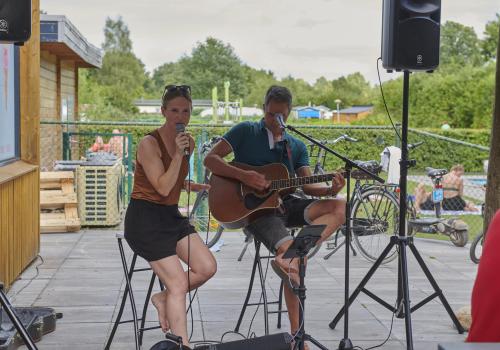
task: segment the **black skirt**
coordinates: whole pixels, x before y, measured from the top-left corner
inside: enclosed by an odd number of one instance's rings
[[[132,198],[127,209],[125,219],[124,232],[125,238],[132,250],[147,261],[155,261],[169,256],[176,255],[177,242],[192,233],[196,232],[195,228],[190,224],[188,218],[182,215],[179,211],[177,205],[164,205],[158,204],[144,200]]]

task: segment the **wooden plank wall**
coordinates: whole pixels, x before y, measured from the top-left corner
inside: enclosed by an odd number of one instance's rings
[[[31,39],[21,48],[20,61],[20,142],[21,160],[0,168],[0,188],[0,278],[8,287],[36,256],[39,251],[39,172],[38,167],[40,160],[39,126],[40,104],[40,41],[39,0],[32,0],[32,32]]]
[[[1,185],[0,187],[0,281],[5,281],[7,288],[38,254],[40,248],[39,237],[39,172],[36,170]]]
[[[41,108],[40,115],[43,120],[62,121],[62,112],[61,110],[63,101],[67,106],[68,120],[72,121],[76,120],[77,90],[77,79],[76,75],[78,70],[74,61],[66,60],[61,61],[59,58],[47,51],[41,51],[40,83],[41,87],[40,95],[41,101]],[[67,127],[58,125],[45,124],[41,126],[41,136],[40,140],[41,148],[41,170],[52,170],[54,161],[62,159],[62,133]]]
[[[60,62],[55,55],[53,55],[46,51],[42,51],[40,61],[40,115],[41,119],[46,120],[60,121],[60,109],[61,103],[59,89],[60,85],[58,79],[58,73],[60,70]],[[61,159],[62,155],[62,127],[59,125],[53,125],[44,124],[40,126],[41,161],[40,165],[43,170],[51,170],[55,159]]]

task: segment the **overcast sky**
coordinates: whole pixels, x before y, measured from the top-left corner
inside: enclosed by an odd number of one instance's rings
[[[196,43],[212,36],[231,44],[242,61],[255,68],[273,71],[279,78],[289,75],[312,82],[322,76],[332,79],[358,71],[373,83],[376,79],[376,60],[380,55],[381,17],[381,0],[169,0],[89,0],[83,1],[61,0],[40,0],[41,8],[49,14],[65,15],[93,45],[100,47],[103,41],[103,29],[106,17],[122,16],[130,31],[134,52],[145,64],[148,72],[166,62],[175,61],[184,54],[189,54]],[[481,38],[486,22],[495,18],[495,13],[500,11],[500,0],[442,0],[442,21],[453,20],[474,28]],[[384,74],[384,80],[393,76]]]

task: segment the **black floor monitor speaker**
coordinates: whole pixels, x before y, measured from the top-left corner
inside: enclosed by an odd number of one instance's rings
[[[200,350],[290,350],[291,348],[292,336],[287,333],[279,333],[275,334],[252,338],[218,344],[197,346],[193,349]],[[151,350],[174,350],[179,349],[179,345],[169,341],[162,341],[162,342],[155,344]]]
[[[0,43],[21,43],[29,40],[31,33],[31,0],[0,0]]]
[[[383,5],[382,28],[382,57],[383,67],[388,70],[431,71],[437,68],[439,63],[440,28],[441,6],[441,0],[384,0]]]
[[[270,335],[258,337],[235,341],[203,347],[198,347],[195,349],[202,350],[254,350],[258,349],[275,350],[290,350],[292,338],[290,334],[286,333],[279,333]]]

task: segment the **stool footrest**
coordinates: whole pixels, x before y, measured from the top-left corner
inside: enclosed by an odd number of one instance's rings
[[[264,302],[261,302],[257,303],[247,303],[247,306],[253,306],[264,305]],[[267,305],[273,304],[277,304],[280,302],[278,301],[273,301],[271,302],[267,302]]]
[[[118,322],[118,324],[131,323],[135,321],[132,319],[128,320],[122,320]],[[142,318],[138,318],[137,321],[142,321]]]

